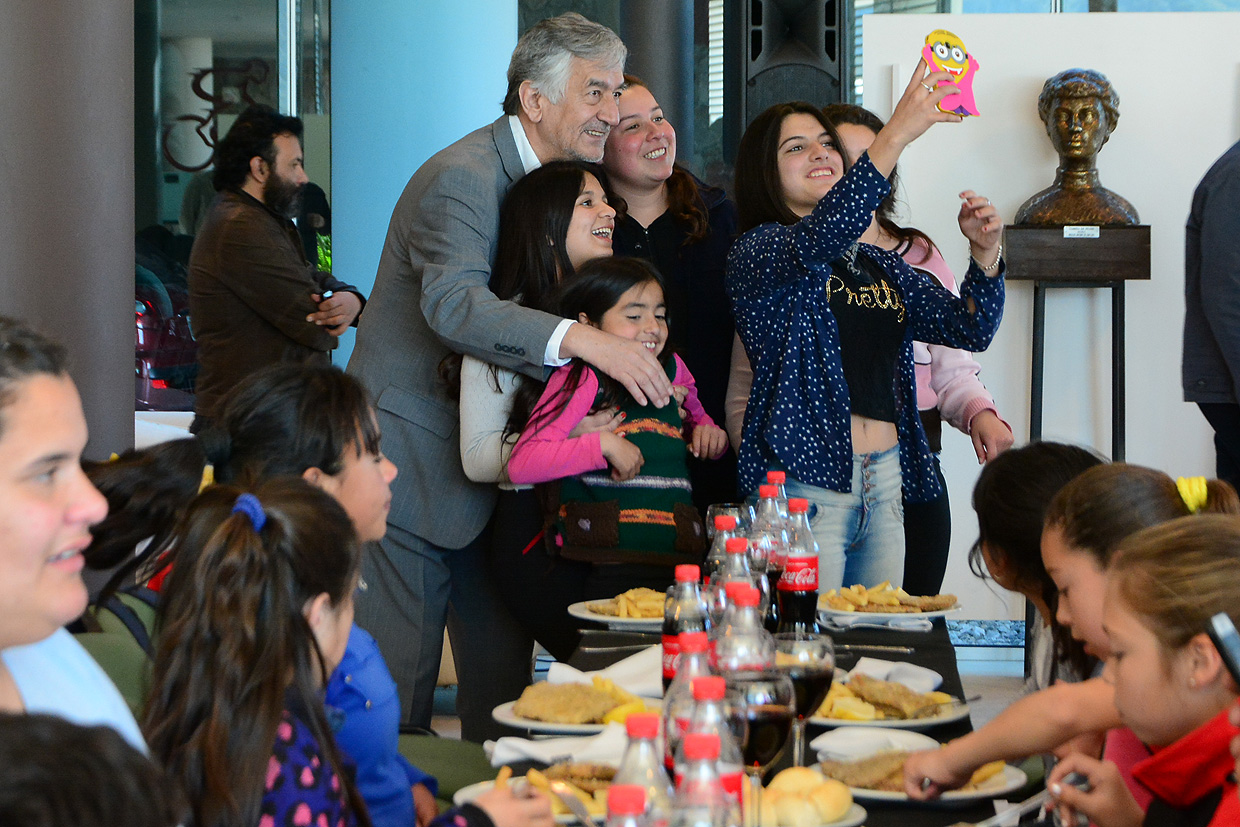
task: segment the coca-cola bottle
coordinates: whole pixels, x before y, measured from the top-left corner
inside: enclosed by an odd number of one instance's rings
[[[613,783],[608,790],[606,827],[652,827],[652,823],[646,816],[647,807],[646,790],[642,785]]]
[[[683,774],[679,777],[674,802],[673,827],[739,827],[741,822],[739,805],[726,790],[719,771],[721,744],[719,737],[711,733],[700,732],[687,735],[684,751],[685,762]]]
[[[665,827],[670,819],[672,790],[670,778],[664,768],[658,738],[661,717],[656,713],[639,713],[630,715],[626,720],[626,730],[629,742],[614,779],[614,785],[636,785],[642,787],[645,793],[645,814],[651,827]]]
[[[789,548],[783,573],[777,585],[781,621],[779,632],[807,632],[818,633],[820,629],[817,621],[819,548],[808,522],[808,499],[792,497],[789,501],[790,523],[790,535]]]
[[[675,756],[682,738],[687,729],[695,703],[692,686],[693,680],[713,674],[709,664],[707,634],[702,632],[688,632],[680,634],[680,664],[673,682],[665,692],[663,705],[664,765],[668,773],[674,773]]]
[[[767,484],[776,486],[777,492],[776,498],[780,508],[781,515],[788,518],[788,498],[786,492],[786,472],[779,470],[772,470],[767,472]]]
[[[756,587],[740,585],[735,587],[729,596],[732,604],[726,616],[726,623],[717,631],[711,656],[711,666],[718,672],[765,669],[774,665],[775,649],[773,637],[764,627],[758,607],[759,597]]]
[[[723,788],[738,808],[741,804],[742,785],[744,777],[742,756],[732,727],[739,724],[736,711],[731,709],[724,700],[726,687],[724,679],[716,675],[695,678],[692,685],[695,703],[686,732],[677,754],[674,773],[677,792],[681,790],[688,773],[687,743],[693,734],[706,734],[716,736],[720,745],[715,769]]]
[[[679,649],[679,635],[684,632],[699,631],[706,632],[710,626],[709,608],[698,585],[700,571],[698,566],[689,564],[675,566],[675,584],[669,588],[665,601],[662,637],[662,680],[665,693],[675,675],[678,663]]]
[[[716,515],[715,520],[715,533],[710,550],[703,565],[702,579],[703,585],[710,585],[724,565],[726,557],[726,544],[729,539],[739,536],[736,518],[731,515]]]

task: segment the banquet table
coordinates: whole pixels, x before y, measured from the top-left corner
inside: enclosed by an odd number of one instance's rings
[[[941,690],[957,697],[964,696],[954,648],[950,641],[944,620],[938,618],[929,632],[908,632],[885,629],[855,629],[830,633],[838,648],[837,665],[847,670],[862,656],[907,662],[932,669],[944,677]],[[991,798],[960,805],[860,801],[868,812],[867,827],[945,827],[961,822],[975,822],[994,815],[995,811]],[[570,659],[568,664],[584,671],[601,669],[633,653],[640,644],[656,642],[658,635],[625,632],[592,630],[585,632],[582,644]],[[924,733],[942,742],[967,734],[973,728],[970,720],[967,718],[926,729]],[[767,773],[768,779],[781,769],[791,764],[790,748]],[[1013,803],[1021,801],[1036,790],[1031,788],[1013,791],[1004,797]],[[912,652],[906,654],[864,647],[893,647],[911,647]],[[811,723],[807,733],[807,742],[826,730]]]

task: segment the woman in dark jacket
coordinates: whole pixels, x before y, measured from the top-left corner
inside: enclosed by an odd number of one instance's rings
[[[649,89],[639,78],[626,74],[619,98],[620,121],[609,133],[603,162],[610,190],[626,203],[617,216],[613,244],[614,254],[639,256],[650,260],[663,277],[671,325],[668,341],[693,373],[704,409],[717,422],[722,422],[734,329],[731,307],[724,289],[724,273],[727,253],[737,233],[737,207],[721,190],[706,185],[676,163],[676,134]],[[695,503],[703,510],[707,504],[736,499],[735,456],[730,450],[723,459],[709,463],[689,458]]]

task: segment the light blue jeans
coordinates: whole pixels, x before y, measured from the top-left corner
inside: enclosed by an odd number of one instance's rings
[[[810,526],[819,545],[819,592],[846,585],[862,584],[870,588],[888,579],[895,587],[902,583],[905,548],[899,448],[895,446],[885,451],[867,454],[854,454],[850,493],[843,493],[802,483],[789,477],[785,485],[787,496],[808,498]]]

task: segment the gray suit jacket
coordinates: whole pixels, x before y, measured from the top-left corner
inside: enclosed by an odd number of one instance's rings
[[[438,377],[438,365],[451,350],[541,378],[544,350],[560,318],[496,298],[487,287],[496,247],[500,204],[512,183],[525,173],[506,116],[455,142],[426,161],[411,178],[393,212],[373,291],[361,320],[348,371],[361,379],[375,397],[385,453],[398,467],[389,522],[439,547],[460,548],[478,536],[490,517],[497,494],[496,486],[467,480],[461,464],[458,406]]]

